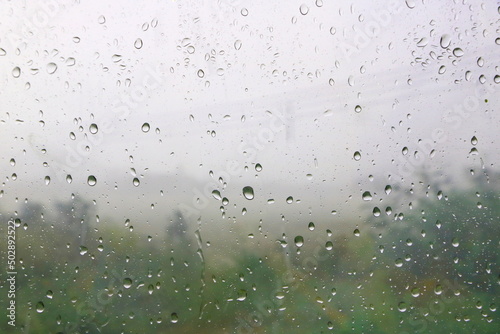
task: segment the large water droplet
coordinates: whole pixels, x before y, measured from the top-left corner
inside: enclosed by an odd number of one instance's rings
[[[92,123],[89,128],[90,133],[95,134],[98,132],[98,126],[94,123]]]
[[[177,314],[176,313],[172,313],[171,316],[171,323],[177,323],[179,319]]]
[[[40,313],[44,312],[44,303],[40,301],[40,303],[39,301],[36,305],[36,310],[39,314]]]
[[[362,195],[362,199],[366,201],[370,201],[372,200],[372,196],[370,192],[369,191],[365,191]]]
[[[58,67],[57,66],[55,63],[52,62],[47,64],[47,71],[50,75],[51,74],[55,73]]]
[[[294,240],[296,246],[298,247],[302,247],[304,243],[304,240],[302,236],[296,236]]]
[[[245,186],[243,189],[243,193],[244,197],[248,200],[252,200],[254,197],[254,192],[253,188],[249,186]]]
[[[442,35],[440,40],[440,44],[442,48],[448,48],[451,42],[451,36],[447,34],[443,34],[445,35]]]

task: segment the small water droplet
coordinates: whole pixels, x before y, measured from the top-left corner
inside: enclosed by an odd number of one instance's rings
[[[137,49],[141,49],[143,45],[143,42],[141,38],[137,38],[134,43],[134,47]]]
[[[416,4],[414,0],[407,0],[406,1],[405,0],[407,7],[411,9],[415,8]]]
[[[360,230],[359,229],[355,229],[353,232],[354,236],[359,237],[360,235]]]
[[[150,126],[149,123],[144,123],[141,128],[144,133],[146,133],[150,130]]]
[[[293,198],[294,197],[291,196],[287,197],[286,202],[286,203],[291,204],[293,203]]]
[[[402,302],[401,301],[398,305],[398,310],[401,312],[405,312],[407,309],[406,303]]]
[[[389,195],[392,191],[392,187],[390,185],[386,185],[385,190],[386,195]]]
[[[313,231],[315,228],[315,224],[312,222],[311,221],[308,225],[308,229],[311,231]]]
[[[123,280],[123,284],[124,288],[129,289],[132,285],[132,280],[129,278],[124,278]]]
[[[255,166],[255,170],[258,172],[262,171],[262,167],[260,163],[257,163]]]
[[[240,50],[242,46],[242,44],[241,40],[236,40],[234,43],[234,47],[236,50]]]
[[[356,151],[353,156],[353,157],[355,161],[359,161],[361,159],[361,155],[359,151]]]
[[[333,243],[331,241],[327,241],[325,245],[326,250],[332,250],[333,248]]]
[[[323,5],[323,0],[316,0],[315,4],[316,4],[317,7],[322,7]]]
[[[203,78],[205,74],[203,70],[201,69],[200,68],[197,72],[197,74],[199,78]]]
[[[51,180],[49,176],[46,176],[44,180],[45,181],[45,185],[49,185]]]
[[[241,12],[241,15],[246,17],[248,14],[249,13],[247,9],[246,8],[242,8],[240,14]]]
[[[46,297],[50,299],[54,298],[53,297],[53,292],[52,290],[48,290],[46,293]]]
[[[138,178],[134,178],[133,180],[133,184],[136,188],[137,187],[140,185],[140,180]]]
[[[88,177],[87,182],[89,186],[93,186],[95,185],[97,181],[95,177],[96,176],[91,175],[89,176]]]
[[[477,136],[473,136],[471,139],[471,144],[475,146],[476,144],[477,146],[478,141],[476,137]]]
[[[212,196],[217,200],[221,200],[222,198],[219,190],[213,190],[212,192]]]
[[[19,78],[21,74],[21,69],[18,67],[14,67],[13,71],[12,69],[12,74],[14,78]]]
[[[453,238],[452,241],[452,245],[453,247],[457,247],[459,246],[459,242],[457,238]]]
[[[309,8],[306,4],[302,4],[299,8],[301,14],[303,15],[307,15],[309,11]]]
[[[178,321],[178,315],[176,313],[172,313],[171,316],[171,323],[177,323]]]
[[[66,180],[68,184],[71,184],[72,182],[72,176],[68,174],[66,177]]]
[[[252,200],[254,197],[254,192],[253,188],[249,186],[245,186],[243,189],[243,193],[244,197],[248,200]]]
[[[460,48],[455,48],[453,51],[453,55],[457,57],[462,57],[464,55],[464,51]]]
[[[106,21],[105,17],[102,15],[98,17],[98,23],[100,24],[104,24]]]
[[[399,258],[395,260],[395,266],[398,267],[402,267],[404,262],[403,263],[403,259]]]

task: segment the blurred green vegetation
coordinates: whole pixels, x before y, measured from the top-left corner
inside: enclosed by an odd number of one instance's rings
[[[2,221],[13,218],[19,226],[17,230],[17,331],[33,333],[343,333],[498,333],[499,258],[500,212],[497,189],[478,177],[473,186],[446,192],[429,187],[410,197],[415,199],[405,210],[380,217],[368,216],[363,223],[353,222],[359,226],[360,234],[328,234],[322,231],[305,238],[304,246],[299,249],[272,240],[244,248],[235,241],[227,240],[227,253],[213,253],[200,235],[171,227],[162,240],[150,240],[122,225],[103,218],[98,227],[88,225],[89,218],[95,215],[91,204],[77,197],[67,203],[58,203],[52,211],[36,203],[26,202],[18,216],[3,209]],[[0,326],[0,332],[12,332],[5,318]],[[2,307],[6,307],[6,283],[2,282]],[[176,211],[173,221],[182,220],[182,213]],[[1,249],[7,247],[2,239]],[[3,250],[2,261],[6,263]]]

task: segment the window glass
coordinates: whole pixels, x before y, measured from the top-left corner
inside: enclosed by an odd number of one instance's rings
[[[5,1],[0,8],[0,154],[1,176],[0,201],[2,278],[0,301],[5,314],[0,325],[0,332],[64,333],[498,333],[499,324],[499,152],[497,143],[499,124],[500,4],[496,1],[335,1],[323,0],[277,1],[209,0],[187,1],[39,1]]]

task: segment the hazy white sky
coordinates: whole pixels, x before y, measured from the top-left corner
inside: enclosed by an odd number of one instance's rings
[[[431,145],[436,150],[432,160],[425,154],[430,171],[438,171],[444,179],[476,167],[495,168],[500,156],[495,144],[499,124],[498,109],[498,35],[499,17],[494,1],[470,1],[466,4],[423,1],[244,1],[240,0],[200,1],[83,1],[76,2],[10,1],[1,6],[0,55],[0,161],[3,173],[4,206],[13,205],[16,197],[37,201],[49,198],[68,199],[73,192],[97,201],[100,208],[112,208],[144,213],[153,202],[165,212],[180,203],[193,202],[192,188],[201,188],[213,180],[208,171],[228,173],[228,161],[236,161],[242,169],[230,176],[226,191],[236,213],[247,204],[240,191],[243,184],[256,187],[255,211],[271,197],[283,202],[288,195],[302,198],[300,211],[314,210],[323,214],[342,207],[358,206],[362,191],[380,185],[398,182],[387,175],[399,175],[418,150],[424,156],[418,140],[433,141],[432,132],[442,128],[447,138]],[[469,156],[472,136],[478,137],[478,155]],[[88,175],[96,175],[98,182],[93,188],[86,185]],[[417,176],[405,177],[405,185],[419,181]],[[72,174],[71,185],[57,177]],[[467,114],[448,113],[465,108],[472,106]],[[96,135],[89,132],[92,123],[100,127]],[[161,204],[160,189],[171,202]],[[139,188],[132,185],[134,176],[141,180]],[[211,203],[209,208],[216,212],[221,204]],[[141,131],[144,123],[151,125],[148,133]],[[254,170],[257,162],[263,165],[262,173]],[[362,154],[358,162],[352,157],[357,150]],[[44,177],[51,176],[51,183],[46,187]]]

